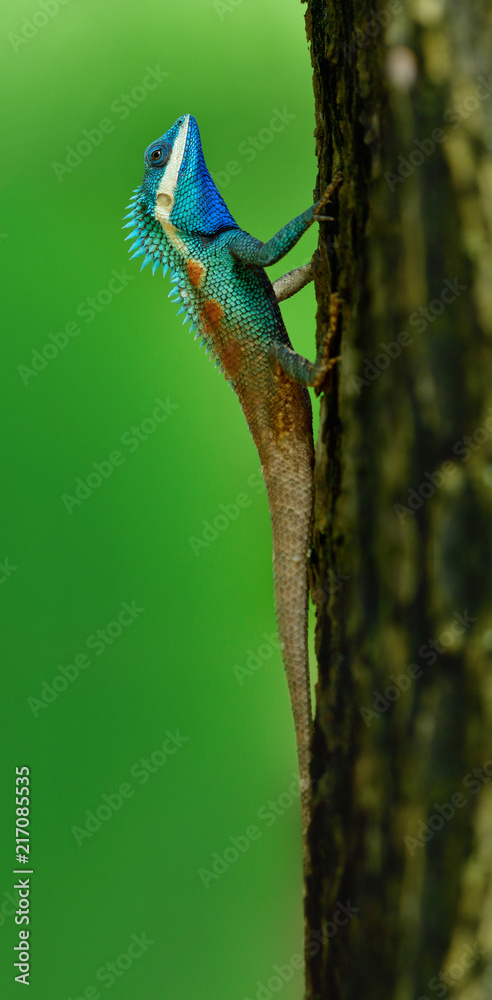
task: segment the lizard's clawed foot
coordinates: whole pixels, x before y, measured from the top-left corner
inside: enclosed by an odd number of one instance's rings
[[[317,209],[315,213],[315,219],[319,221],[335,221],[330,219],[323,215],[319,214],[324,205],[326,205],[334,191],[342,181],[342,173],[338,171],[325,192],[321,200],[319,201]]]

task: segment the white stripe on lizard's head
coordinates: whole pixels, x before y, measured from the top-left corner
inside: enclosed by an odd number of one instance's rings
[[[141,188],[135,193],[140,212],[149,217],[149,227],[157,238],[148,242],[160,244],[161,257],[166,244],[170,243],[181,255],[185,254],[189,236],[212,236],[224,230],[239,228],[224,202],[205,164],[198,125],[193,115],[187,114],[179,117],[170,129],[146,148],[144,156],[145,170]]]
[[[168,223],[174,204],[174,200],[178,177],[184,154],[190,119],[190,115],[186,115],[174,142],[171,154],[156,192],[155,217],[164,227],[164,223]]]

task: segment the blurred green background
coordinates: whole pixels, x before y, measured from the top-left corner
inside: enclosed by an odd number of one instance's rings
[[[196,115],[208,165],[239,225],[265,240],[311,203],[315,174],[311,72],[301,5],[295,0],[165,4],[144,0],[136,4],[77,0],[64,4],[6,0],[1,11],[4,141],[1,167],[0,244],[4,282],[2,356],[2,467],[4,471],[0,596],[4,621],[2,717],[0,919],[2,996],[18,996],[13,964],[18,931],[13,922],[15,766],[31,767],[31,999],[92,997],[251,1000],[289,959],[303,950],[299,802],[285,795],[296,771],[293,727],[280,654],[264,636],[274,633],[269,515],[255,450],[236,399],[191,336],[168,299],[169,281],[129,260],[121,222],[131,192],[142,180],[144,148],[186,111]],[[296,350],[313,357],[315,304],[312,286],[282,308]],[[208,888],[200,873],[253,823],[261,834]],[[250,502],[196,555],[189,541],[243,492]],[[77,505],[65,500],[115,450],[123,455],[119,465]],[[286,260],[270,270],[271,279],[309,259],[318,235],[311,230]],[[141,956],[108,969],[144,931],[151,942]],[[294,969],[281,991],[285,1000],[302,996],[302,972]],[[151,425],[157,400],[174,404],[165,422]],[[286,119],[282,131],[265,133],[276,110]],[[165,742],[167,730],[187,738],[179,748]],[[124,601],[138,609],[116,625]],[[97,810],[90,837],[76,834]],[[257,669],[239,679],[252,650]],[[281,796],[277,815],[261,809]],[[140,760],[155,755],[146,779]]]

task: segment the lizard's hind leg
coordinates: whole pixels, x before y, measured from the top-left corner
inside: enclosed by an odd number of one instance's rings
[[[300,355],[283,343],[276,341],[270,345],[270,358],[273,365],[278,364],[287,376],[301,385],[314,387],[316,394],[319,395],[322,390],[326,377],[335,364],[339,361],[340,357],[330,357],[331,346],[337,331],[339,315],[342,301],[337,293],[332,293],[330,304],[330,327],[327,335],[319,348],[316,361],[312,362]]]

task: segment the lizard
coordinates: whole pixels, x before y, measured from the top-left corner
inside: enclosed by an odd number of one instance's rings
[[[313,386],[318,396],[336,359],[329,356],[340,300],[332,295],[331,330],[313,363],[293,351],[278,305],[314,278],[311,263],[288,273],[272,284],[264,269],[282,259],[314,221],[333,221],[321,213],[342,177],[337,174],[322,198],[264,243],[242,230],[230,213],[205,164],[198,125],[193,115],[185,114],[145,150],[143,183],[132,192],[124,227],[133,230],[125,239],[135,239],[130,249],[131,258],[143,256],[141,270],[152,262],[153,275],[161,267],[164,275],[170,270],[172,300],[180,304],[179,312],[214,359],[238,397],[259,454],[268,497],[272,525],[274,592],[277,625],[294,720],[300,783],[304,883],[311,871],[308,837],[311,803],[310,754],[312,727],[307,639],[308,586],[307,559],[312,533],[314,484],[313,479],[314,451],[311,404],[307,386]]]

